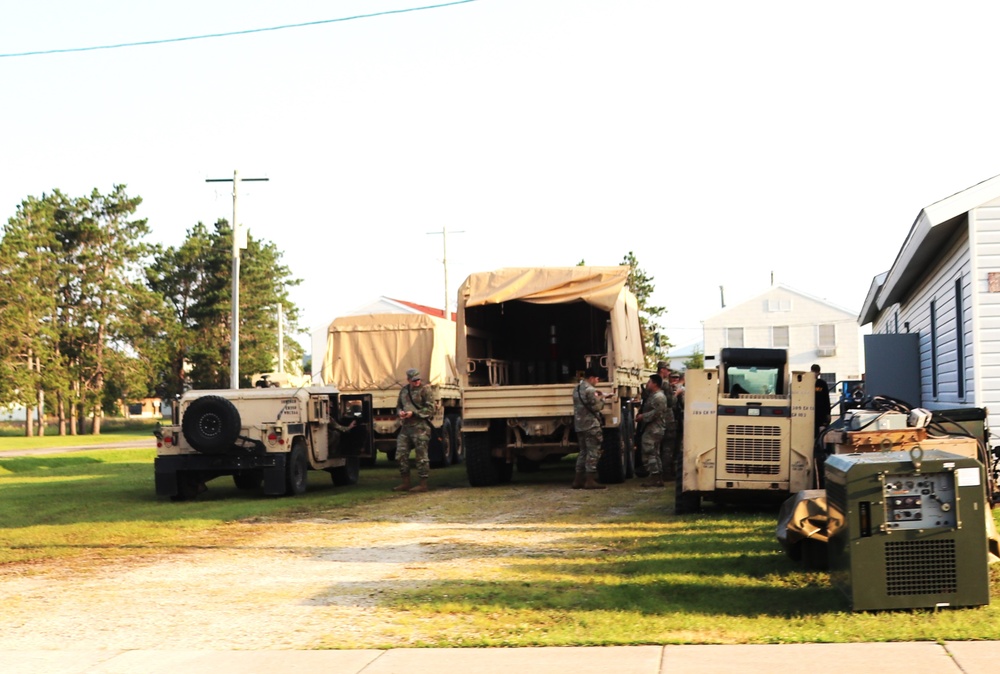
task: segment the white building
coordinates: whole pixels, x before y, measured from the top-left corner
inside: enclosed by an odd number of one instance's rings
[[[906,401],[930,409],[986,407],[996,411],[988,419],[993,427],[1000,425],[1000,175],[922,209],[911,227],[890,270],[874,278],[858,320],[860,325],[872,324],[872,344],[877,344],[881,335],[897,335],[899,345],[913,344],[911,360],[900,359],[894,366],[900,377],[912,373],[916,399]],[[892,338],[888,338],[887,358],[901,352]]]
[[[720,350],[727,347],[782,348],[788,351],[790,370],[795,371],[808,371],[813,363],[820,365],[822,378],[830,382],[861,379],[861,337],[854,313],[821,299],[777,283],[765,292],[743,303],[729,307],[703,321],[704,349],[707,367],[715,367]]]

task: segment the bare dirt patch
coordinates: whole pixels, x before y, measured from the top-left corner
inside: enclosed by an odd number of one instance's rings
[[[238,522],[225,526],[216,540],[205,540],[183,551],[123,560],[68,573],[54,567],[26,574],[15,565],[0,569],[0,650],[67,648],[122,649],[297,649],[333,644],[344,647],[410,643],[422,637],[411,624],[402,630],[383,598],[429,581],[491,579],[512,560],[592,550],[599,555],[600,543],[585,536],[596,524],[622,518],[637,507],[666,503],[665,492],[625,484],[600,492],[573,491],[560,484],[531,484],[489,489],[453,489],[400,497],[343,511],[329,511],[298,520]]]

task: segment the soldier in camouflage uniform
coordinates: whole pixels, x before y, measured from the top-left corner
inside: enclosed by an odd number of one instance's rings
[[[667,399],[662,389],[663,381],[659,374],[652,374],[646,386],[649,392],[640,414],[636,416],[636,420],[643,422],[645,428],[641,439],[643,461],[650,478],[640,486],[646,487],[660,487],[664,486],[663,477],[663,468],[661,456],[661,445],[667,425],[667,414],[670,410]]]
[[[428,447],[432,430],[431,420],[435,414],[436,406],[433,390],[428,386],[423,386],[420,373],[415,369],[411,369],[406,372],[408,384],[402,388],[399,394],[396,409],[401,425],[397,439],[396,454],[402,479],[402,483],[392,490],[397,491],[424,492],[428,491],[429,466]],[[415,450],[417,471],[421,484],[411,487],[409,456],[411,448]]]
[[[603,440],[601,411],[604,406],[603,394],[595,388],[599,378],[595,370],[588,368],[585,373],[585,378],[580,381],[573,393],[574,415],[574,426],[579,446],[579,453],[576,465],[576,473],[572,488],[577,489],[606,489],[605,485],[596,482],[597,464],[601,454]]]
[[[660,452],[662,470],[661,475],[666,479],[673,479],[675,470],[675,463],[678,446],[678,431],[680,411],[672,387],[668,384],[672,373],[666,361],[658,361],[657,366],[657,373],[662,381],[661,390],[667,401],[667,411],[665,417],[665,425]]]

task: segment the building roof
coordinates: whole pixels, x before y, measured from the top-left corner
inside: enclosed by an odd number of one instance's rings
[[[704,349],[704,345],[702,341],[697,341],[687,345],[675,348],[668,352],[667,356],[669,359],[684,358],[689,358],[693,356],[697,353],[703,353]]]
[[[825,299],[814,296],[781,283],[777,283],[766,290],[742,302],[727,307],[703,320],[703,323],[708,322],[720,317],[734,309],[749,303],[759,301],[775,289],[779,289],[787,291],[814,302],[822,304],[851,317],[855,316],[854,312],[832,303]]]
[[[891,268],[886,272],[875,277],[858,318],[859,325],[870,323],[885,308],[904,299],[916,283],[922,278],[927,267],[940,253],[947,241],[961,228],[967,226],[967,213],[974,208],[1000,197],[1000,176],[995,176],[967,189],[925,207],[918,214]]]
[[[430,315],[439,318],[444,318],[444,310],[412,302],[381,296],[375,300],[355,309],[345,315],[349,316],[388,313],[411,313],[416,314],[421,313]],[[452,311],[451,320],[455,320],[456,316]]]

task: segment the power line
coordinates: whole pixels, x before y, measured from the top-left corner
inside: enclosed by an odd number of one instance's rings
[[[382,11],[374,13],[299,23],[192,36],[94,46],[43,50],[12,53],[0,53],[0,58],[8,58],[92,51],[163,44],[208,39],[235,36],[305,27],[370,18],[388,15],[435,9],[474,2],[478,0],[455,0],[451,2],[432,5]]]

